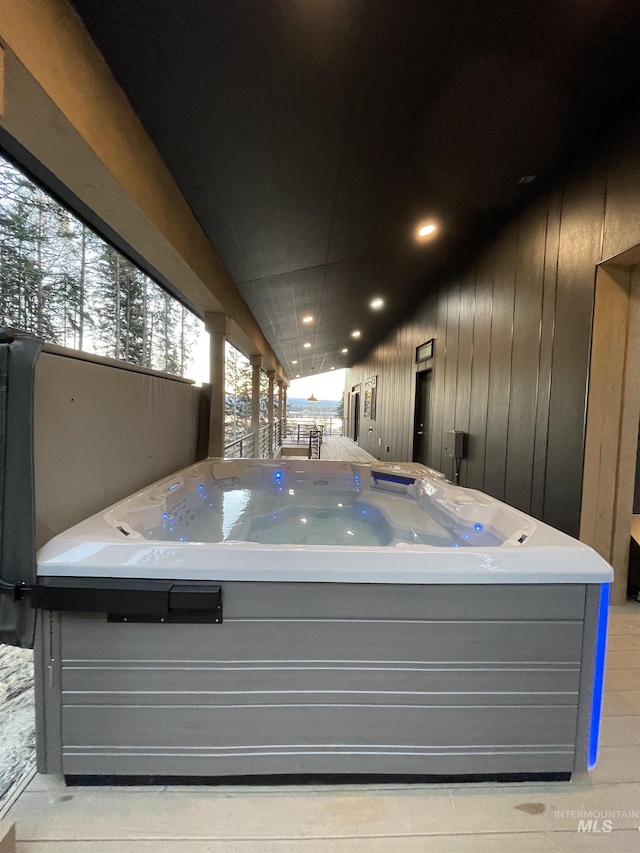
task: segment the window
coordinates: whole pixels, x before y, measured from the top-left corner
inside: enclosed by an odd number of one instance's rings
[[[199,339],[204,330],[203,323],[148,276],[0,155],[0,325],[14,326],[41,336],[48,342],[183,376],[193,376]]]
[[[251,432],[251,417],[252,367],[248,359],[238,350],[227,342],[225,350],[225,445]]]
[[[366,379],[364,384],[365,388],[364,395],[364,409],[363,416],[368,419],[375,420],[376,416],[377,390],[377,377],[371,377]]]

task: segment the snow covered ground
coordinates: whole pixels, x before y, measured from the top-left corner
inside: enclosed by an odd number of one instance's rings
[[[33,651],[0,645],[0,811],[9,797],[13,788],[31,769],[35,763],[35,725],[33,675]]]

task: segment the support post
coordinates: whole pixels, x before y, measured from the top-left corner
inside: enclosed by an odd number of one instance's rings
[[[268,415],[269,437],[269,457],[273,459],[275,448],[274,417],[274,394],[275,370],[267,370],[268,382],[268,401],[267,405]]]
[[[282,400],[283,412],[282,417],[283,425],[283,429],[286,435],[287,409],[287,387],[286,383],[283,383],[282,396]]]
[[[225,349],[229,318],[225,313],[205,312],[205,328],[210,336],[210,373],[211,397],[209,422],[208,456],[213,457],[224,457],[225,453]]]
[[[253,354],[249,357],[252,368],[252,385],[251,408],[251,429],[254,436],[254,450],[253,454],[254,458],[259,458],[260,454],[260,378],[261,368],[263,361],[263,356],[259,354]]]
[[[278,395],[278,421],[282,422],[283,418],[283,396],[285,384],[284,380],[280,379],[278,381],[279,394]]]

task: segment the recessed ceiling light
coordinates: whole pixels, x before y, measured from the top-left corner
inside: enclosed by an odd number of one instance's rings
[[[298,363],[298,361],[297,360],[293,360],[291,363],[293,364],[291,365],[294,365]]]
[[[302,318],[302,322],[306,324],[312,323],[314,320],[313,316],[309,315],[306,316]]]
[[[300,374],[296,374],[296,378],[300,378]]]
[[[309,342],[305,342],[303,345],[304,348],[306,349],[311,348],[312,344]]]
[[[370,303],[370,307],[375,310],[382,308],[384,304],[384,300],[381,298],[374,298]]]
[[[341,351],[341,353],[345,354],[348,353],[348,348],[343,348]]]
[[[354,330],[351,334],[352,337],[355,338],[360,338],[361,336],[361,331],[359,330]]]
[[[335,367],[333,366],[329,369],[331,370],[335,370]]]
[[[535,175],[526,175],[522,177],[521,177],[518,182],[520,184],[526,184],[531,183],[535,180],[537,176]]]

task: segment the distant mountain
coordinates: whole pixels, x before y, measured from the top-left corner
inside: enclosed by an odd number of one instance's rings
[[[323,400],[321,399],[316,402],[310,402],[305,398],[289,398],[288,396],[287,401],[288,406],[306,408],[313,407],[318,409],[322,409],[326,408],[331,409],[335,408],[341,400]]]

